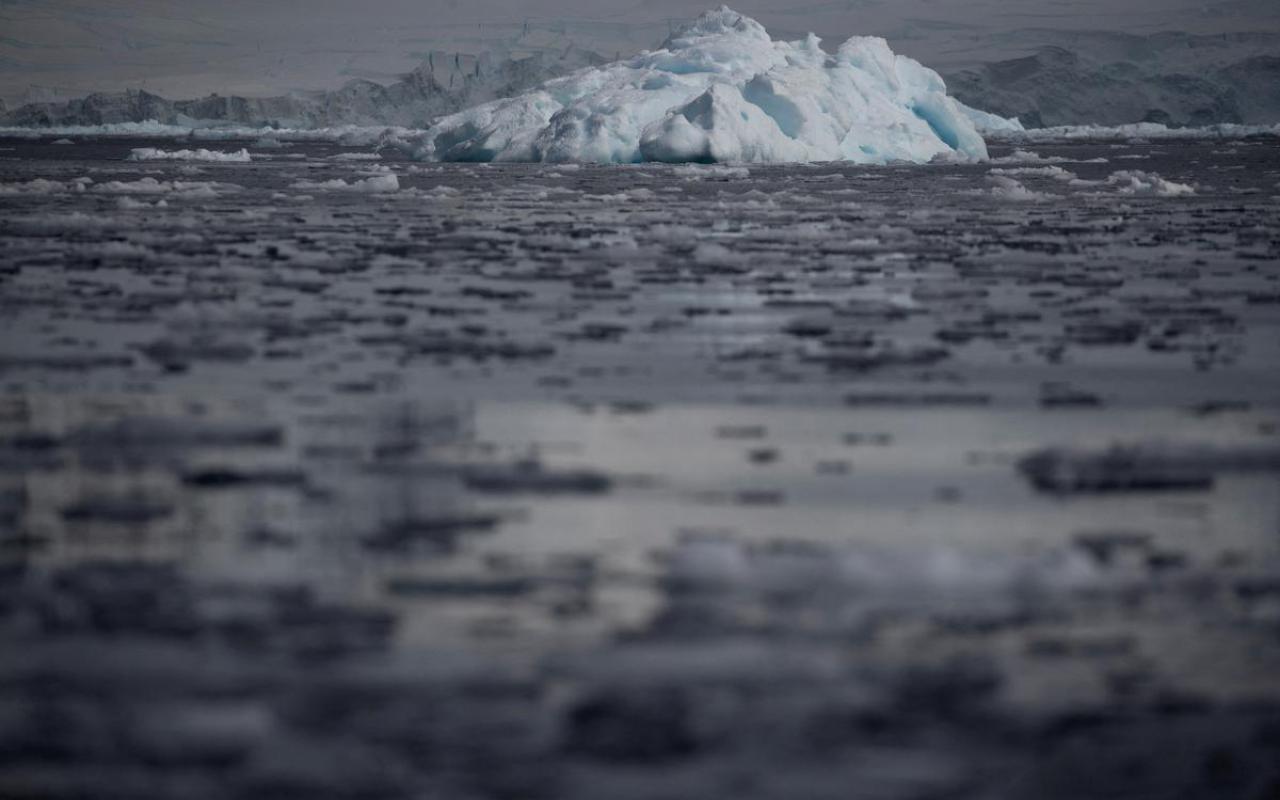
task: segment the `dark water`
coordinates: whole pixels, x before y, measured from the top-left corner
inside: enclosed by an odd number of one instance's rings
[[[1280,786],[1280,145],[1262,140],[994,147],[997,164],[936,166],[638,167],[442,166],[340,158],[355,149],[313,144],[251,150],[252,163],[124,162],[131,147],[173,142],[0,143],[0,797],[180,798],[1271,798]],[[390,170],[399,189],[369,193],[360,183]]]

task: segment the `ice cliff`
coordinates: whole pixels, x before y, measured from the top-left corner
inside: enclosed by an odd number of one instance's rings
[[[940,75],[911,59],[893,53],[882,38],[852,37],[831,54],[823,50],[816,35],[797,42],[774,41],[760,24],[722,5],[671,36],[660,49],[549,81],[525,93],[484,104],[441,119],[414,142],[413,155],[424,160],[456,161],[609,162],[791,162],[845,160],[862,163],[884,163],[896,160],[922,162],[937,157],[986,158],[986,148],[972,112],[948,96]]]

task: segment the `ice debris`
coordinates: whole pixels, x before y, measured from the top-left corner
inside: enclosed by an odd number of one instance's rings
[[[246,163],[250,161],[251,157],[247,149],[242,148],[237,151],[228,152],[210,150],[203,148],[193,150],[185,149],[169,151],[152,147],[132,148],[127,161],[196,161]]]
[[[773,41],[761,24],[722,5],[672,35],[660,49],[549,81],[537,89],[447,116],[411,142],[411,154],[422,160],[456,161],[601,162],[799,162],[843,160],[860,163],[925,162],[937,156],[957,154],[968,159],[985,159],[988,153],[971,113],[950,97],[939,74],[904,56],[895,55],[881,37],[852,37],[831,54],[823,50],[816,35],[794,42]]]
[[[1139,171],[1119,171],[1108,177],[1107,183],[1115,188],[1118,193],[1129,195],[1168,196],[1179,196],[1194,195],[1196,190],[1193,186],[1168,180],[1157,174]]]
[[[0,196],[21,195],[54,194],[85,191],[87,186],[93,183],[92,178],[83,177],[70,181],[61,181],[38,178],[23,182],[7,183],[0,183]]]
[[[990,190],[991,195],[1003,199],[1024,202],[1032,202],[1047,199],[1050,195],[1030,190],[1018,181],[1004,175],[992,175],[988,177],[988,182],[993,185]]]
[[[304,180],[293,183],[290,188],[300,189],[374,193],[399,191],[400,186],[397,176],[393,174],[382,174],[366,178],[349,181],[339,178],[317,182]]]
[[[1009,128],[1005,129],[989,126],[981,129],[994,138],[1015,142],[1045,142],[1078,140],[1117,141],[1140,139],[1155,140],[1236,139],[1280,136],[1280,124],[1247,125],[1226,123],[1200,127],[1180,127],[1172,128],[1160,123],[1147,122],[1112,126],[1095,125],[1093,124],[1022,129]]]
[[[143,194],[148,195],[165,194],[194,199],[210,199],[218,197],[221,193],[239,191],[241,187],[235,184],[201,181],[159,181],[152,177],[144,177],[134,181],[110,181],[97,184],[91,187],[92,192],[107,194]]]

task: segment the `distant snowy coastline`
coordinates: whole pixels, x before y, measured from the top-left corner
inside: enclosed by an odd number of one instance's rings
[[[0,137],[27,139],[50,138],[113,138],[187,140],[199,142],[215,142],[253,140],[306,142],[311,141],[366,146],[375,145],[388,138],[407,137],[420,133],[423,129],[399,127],[350,125],[310,128],[251,126],[229,124],[183,125],[161,123],[153,120],[138,122],[125,122],[96,125],[82,125],[35,127],[0,127]]]

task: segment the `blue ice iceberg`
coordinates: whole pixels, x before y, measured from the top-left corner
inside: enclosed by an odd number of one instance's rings
[[[797,162],[842,160],[861,163],[922,162],[935,158],[986,159],[987,151],[978,127],[986,116],[949,98],[940,75],[911,59],[893,53],[881,37],[852,37],[833,54],[823,50],[816,35],[797,42],[774,42],[761,24],[722,5],[671,36],[660,49],[549,81],[536,90],[481,105],[441,119],[413,142],[413,153],[418,159],[444,161],[592,162]]]

